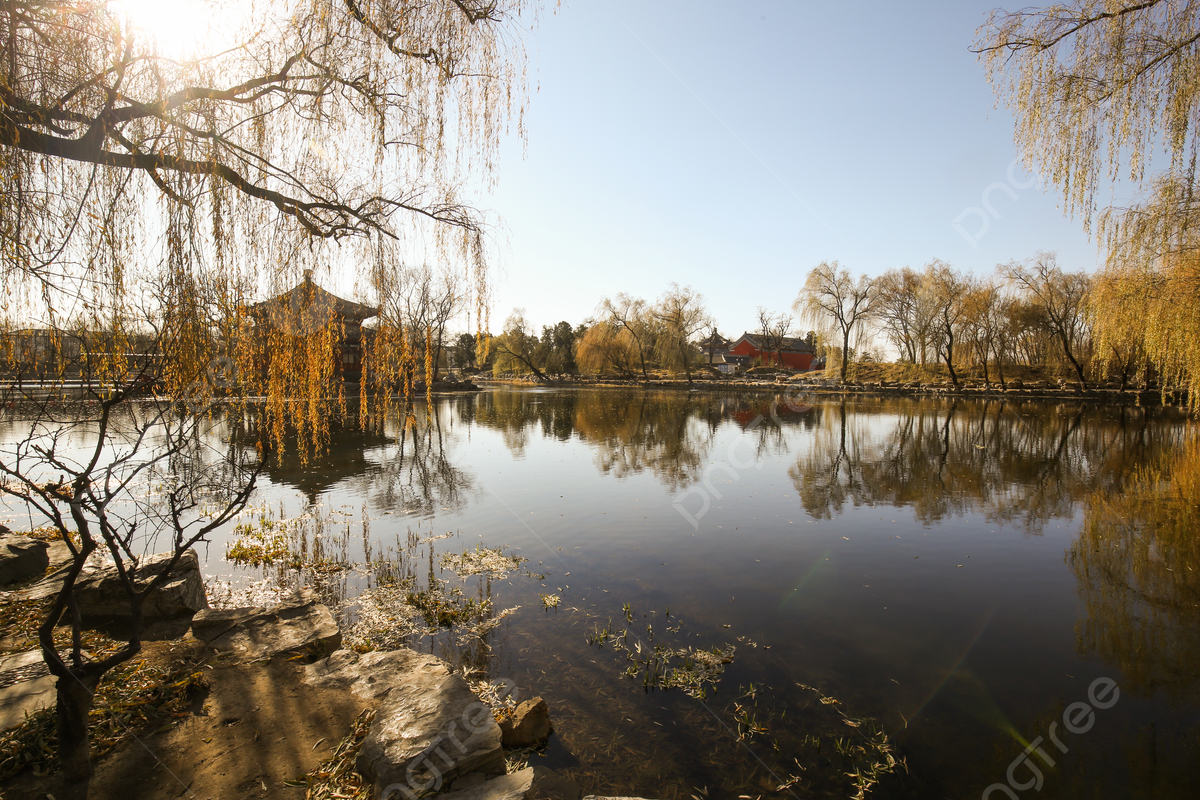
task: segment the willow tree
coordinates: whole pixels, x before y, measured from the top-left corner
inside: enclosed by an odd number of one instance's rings
[[[906,266],[886,271],[876,279],[877,299],[877,318],[887,339],[899,353],[901,360],[925,366],[937,310],[937,303],[926,274]]]
[[[352,261],[371,263],[372,240],[399,241],[424,233],[446,259],[458,261],[472,276],[477,300],[487,295],[483,216],[458,195],[467,178],[490,175],[499,143],[525,98],[524,52],[512,29],[517,15],[534,11],[535,0],[384,0],[372,3],[326,0],[261,5],[234,30],[199,42],[181,58],[102,0],[68,4],[34,1],[0,6],[0,102],[0,254],[6,286],[18,285],[52,325],[55,313],[82,296],[88,307],[117,313],[135,282],[154,270],[167,273],[165,302],[186,326],[191,315],[209,329],[214,308],[236,329],[238,308],[254,293],[295,280],[305,269]],[[186,349],[172,388],[178,391],[216,354],[206,340]],[[359,244],[357,249],[323,247],[332,242]]]
[[[1016,141],[1025,162],[1063,192],[1066,213],[1080,217],[1089,230],[1095,229],[1108,253],[1091,298],[1098,354],[1133,343],[1168,380],[1188,387],[1192,408],[1200,407],[1200,253],[1200,202],[1197,198],[1197,124],[1200,120],[1200,4],[1178,0],[1076,0],[1051,7],[1013,12],[995,11],[979,32],[976,45],[996,93],[1016,116]],[[1139,198],[1129,207],[1103,207],[1098,198],[1120,181]]]
[[[1048,329],[1060,346],[1065,358],[1073,369],[1082,388],[1087,389],[1086,377],[1082,361],[1087,360],[1083,354],[1088,349],[1091,327],[1086,310],[1092,282],[1087,274],[1080,272],[1066,272],[1059,268],[1055,253],[1043,253],[1023,263],[1012,262],[998,269],[1024,296],[1026,300],[1039,311]]]
[[[684,371],[690,386],[692,382],[692,365],[699,359],[700,351],[691,341],[710,324],[711,318],[704,305],[704,297],[689,286],[681,288],[677,283],[672,283],[669,288],[658,300],[651,313],[660,325],[660,331],[655,344],[662,364],[668,369]]]
[[[840,379],[844,382],[847,376],[851,340],[856,342],[864,333],[865,324],[877,313],[877,288],[869,277],[861,274],[856,281],[846,269],[840,267],[837,261],[823,262],[810,271],[794,305],[796,313],[828,332],[828,339],[841,342]]]
[[[645,300],[625,293],[620,293],[614,298],[604,298],[597,308],[601,317],[614,327],[624,331],[628,339],[635,347],[644,382],[649,382],[647,360],[653,353],[658,333],[656,321],[652,312]]]
[[[305,270],[372,263],[410,242],[422,242],[470,276],[477,314],[486,296],[485,220],[458,192],[472,180],[489,181],[500,142],[526,98],[525,58],[516,18],[537,12],[537,0],[308,0],[258,3],[240,20],[236,7],[191,0],[220,15],[220,31],[178,49],[106,0],[25,0],[0,4],[0,267],[5,289],[0,312],[60,331],[68,318],[106,334],[107,347],[89,357],[88,368],[106,415],[135,398],[128,379],[143,373],[125,363],[129,340],[149,329],[160,343],[154,378],[186,418],[207,415],[214,390],[316,391],[311,375],[324,375],[338,332],[319,324],[286,341],[291,376],[263,381],[238,353],[254,296],[291,286]],[[39,496],[50,517],[56,503],[68,503],[72,515],[58,517],[65,534],[80,536],[73,571],[45,623],[48,631],[75,605],[74,578],[88,553],[100,548],[131,575],[152,536],[144,525],[115,529],[101,518],[118,498],[82,502],[113,468],[141,464],[140,476],[187,453],[158,442],[142,425],[137,449],[110,465],[104,441],[70,476],[70,487],[50,488],[14,454],[4,486],[24,486],[31,503]],[[307,429],[318,442],[328,422],[328,403],[266,404],[281,414],[308,414]],[[61,654],[48,634],[41,643],[61,688],[79,674],[80,652]],[[87,737],[72,729],[59,736],[75,745],[65,762],[75,787],[87,785]],[[86,725],[88,696],[63,699],[75,726]],[[380,339],[404,350],[404,335],[386,330]],[[174,551],[198,540],[175,530]],[[363,266],[363,291],[380,293]],[[118,481],[115,488],[135,494],[142,489]],[[136,630],[124,655],[138,651]],[[227,509],[244,502],[245,492],[238,492]],[[401,351],[399,368],[412,365]],[[396,361],[395,351],[374,355]],[[38,430],[56,422],[47,415]]]
[[[609,371],[615,371],[627,379],[633,379],[639,358],[639,349],[634,338],[624,326],[608,320],[602,320],[590,325],[578,342],[576,348],[576,362],[584,373],[599,374]]]
[[[528,371],[540,382],[548,379],[539,367],[540,363],[539,340],[530,323],[526,320],[524,309],[515,308],[507,319],[502,333],[489,343],[495,355],[493,370],[496,375],[507,373]]]

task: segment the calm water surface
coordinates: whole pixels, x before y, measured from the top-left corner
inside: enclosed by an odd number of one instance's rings
[[[1200,797],[1200,669],[1196,577],[1188,574],[1150,598],[1079,544],[1096,492],[1121,493],[1135,468],[1171,463],[1187,446],[1188,422],[1171,410],[1071,404],[874,399],[836,400],[580,390],[529,390],[437,399],[431,419],[419,408],[417,430],[403,433],[397,420],[375,435],[338,435],[329,453],[308,467],[287,459],[270,469],[260,499],[290,516],[316,505],[354,518],[348,556],[362,559],[361,519],[368,517],[370,547],[418,533],[456,532],[432,545],[440,552],[503,544],[529,559],[534,575],[514,575],[489,587],[497,608],[522,607],[490,636],[486,669],[549,701],[558,731],[540,763],[570,772],[591,790],[665,797],[767,795],[788,776],[801,776],[787,796],[849,796],[817,774],[829,768],[829,748],[818,757],[804,739],[827,711],[801,685],[817,687],[851,717],[871,720],[885,731],[909,769],[885,778],[870,797],[978,798],[1039,735],[1054,767],[1037,760],[1044,783],[1014,795],[1054,797]],[[611,623],[649,642],[674,647],[736,646],[734,660],[704,700],[622,678],[627,656],[585,640]],[[1115,680],[1121,695],[1083,734],[1063,731],[1062,714],[1101,676]],[[208,574],[246,577],[223,559],[226,538],[208,547]],[[368,584],[363,574],[350,574],[338,591],[352,596]],[[763,730],[737,738],[748,711]],[[558,610],[543,611],[538,594],[559,594]],[[1045,739],[1055,720],[1065,754]],[[1015,771],[1014,786],[1032,781],[1029,770]]]

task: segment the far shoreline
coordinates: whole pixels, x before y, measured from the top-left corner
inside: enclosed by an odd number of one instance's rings
[[[469,379],[482,388],[602,388],[764,394],[784,392],[822,397],[895,397],[1004,400],[1047,400],[1106,403],[1140,407],[1165,406],[1186,410],[1187,391],[1139,387],[1116,388],[1104,385],[1082,389],[1075,385],[1053,385],[1046,381],[1026,382],[1012,381],[1002,389],[995,381],[989,388],[980,383],[963,381],[956,389],[951,382],[933,383],[882,381],[849,381],[842,383],[839,379],[801,375],[782,380],[743,376],[731,378],[695,378],[690,382],[684,378],[652,378],[648,381],[607,377],[589,378],[575,377],[538,380],[530,376],[493,378],[474,375]]]

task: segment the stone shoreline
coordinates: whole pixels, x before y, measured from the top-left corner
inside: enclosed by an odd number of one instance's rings
[[[407,800],[433,792],[447,800],[610,800],[586,792],[571,780],[539,765],[506,772],[507,752],[542,745],[553,732],[548,707],[541,698],[531,698],[499,717],[441,658],[407,649],[361,653],[341,648],[343,636],[330,610],[307,591],[273,606],[230,609],[209,609],[195,552],[189,551],[172,574],[165,595],[148,603],[147,624],[173,626],[169,647],[203,657],[209,691],[202,708],[187,720],[147,735],[155,746],[154,763],[132,743],[97,763],[96,783],[115,786],[163,766],[198,797],[220,797],[234,787],[245,796],[297,798],[295,776],[315,769],[322,753],[348,734],[348,719],[370,719],[355,756],[355,770],[370,784],[372,797]],[[64,556],[65,546],[0,532],[0,572],[15,590],[0,592],[0,602],[46,599],[62,584],[53,568]],[[0,729],[23,723],[24,715],[53,705],[55,678],[31,667],[41,662],[39,650],[0,658],[0,702],[7,712]],[[85,619],[110,620],[121,613],[111,567],[89,567],[79,605]],[[168,796],[179,787],[166,782],[141,796]],[[145,559],[151,571],[163,556]]]
[[[880,382],[841,382],[836,380],[803,376],[783,380],[751,378],[720,379],[696,379],[690,384],[684,379],[620,380],[561,380],[539,381],[519,379],[474,379],[475,383],[485,387],[503,387],[662,389],[707,392],[784,393],[822,397],[897,397],[1008,400],[1046,400],[1114,403],[1139,406],[1162,405],[1186,406],[1187,390],[1170,390],[1165,395],[1156,388],[1122,388],[1106,385],[1082,390],[1070,384],[1051,384],[1047,382],[1011,382],[1005,387],[961,384],[957,389],[950,383]]]

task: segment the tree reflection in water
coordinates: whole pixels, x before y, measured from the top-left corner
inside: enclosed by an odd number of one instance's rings
[[[713,464],[759,456],[763,477],[744,483],[766,498],[740,497],[721,513],[737,515],[760,503],[796,503],[790,492],[761,492],[786,472],[803,508],[815,518],[850,517],[856,505],[911,508],[917,523],[930,526],[954,517],[1011,525],[1031,536],[1051,531],[1054,520],[1083,524],[1067,555],[1073,577],[1064,571],[1057,540],[1023,543],[1020,536],[996,537],[1009,553],[1039,553],[1043,570],[1037,585],[1063,589],[1067,607],[1061,615],[1069,649],[1076,588],[1083,603],[1076,634],[1079,652],[1117,666],[1122,693],[1152,695],[1162,691],[1194,702],[1200,639],[1193,622],[1200,603],[1200,526],[1195,498],[1200,497],[1200,446],[1189,447],[1188,419],[1171,409],[1105,406],[1095,404],[893,398],[813,399],[808,406],[786,397],[671,392],[540,390],[491,392],[439,400],[428,418],[419,403],[411,428],[400,417],[387,421],[381,440],[339,437],[331,447],[360,451],[337,456],[362,466],[358,474],[323,476],[353,487],[371,509],[431,515],[466,506],[479,495],[474,469],[493,468],[478,442],[504,443],[501,464],[511,463],[521,479],[548,476],[555,495],[562,494],[551,472],[566,450],[584,450],[596,469],[589,488],[629,497],[610,478],[650,477],[671,494],[702,483]],[[1098,733],[1072,752],[1072,766],[1049,777],[1044,796],[1080,796],[1107,785],[1154,787],[1160,797],[1196,784],[1188,770],[1199,741],[1178,735],[1179,726],[1165,713],[1148,726],[1133,724],[1116,739]],[[581,636],[575,621],[564,614],[535,623],[519,617],[512,625],[518,639],[546,660],[506,649],[507,623],[476,639],[460,638],[458,631],[415,632],[407,639],[481,675],[558,664],[559,676],[590,670],[590,655],[573,650]],[[1016,694],[956,662],[941,692],[941,714],[966,714],[1022,736],[1043,730],[1074,697],[1039,702],[1045,711],[1033,723],[1022,709],[1024,686]],[[959,623],[936,603],[916,603],[920,613],[899,620],[894,629],[918,636],[915,645],[894,640],[854,608],[831,623],[817,619],[823,611],[787,617],[838,643],[836,625],[882,642],[851,645],[868,653],[895,647],[896,658],[925,658],[922,630],[939,637]],[[428,541],[401,557],[412,541],[381,548],[380,525],[374,538],[363,528],[363,550],[369,553],[368,589],[397,588],[403,599],[444,579]],[[955,772],[942,755],[960,740],[971,745],[992,741],[960,721],[927,716],[926,775]],[[458,585],[480,607],[494,598],[480,621],[490,625],[505,606],[518,604],[507,584],[478,578]],[[998,741],[995,765],[972,763],[946,779],[948,787],[1004,775],[1015,745],[1006,732]],[[565,683],[549,691],[576,703],[599,722],[611,723],[599,699],[609,677],[599,673],[574,697]],[[969,602],[1005,595],[1003,580],[966,590],[949,584],[939,596]],[[615,547],[595,569],[606,579],[638,563],[636,557]],[[926,591],[913,574],[897,568],[886,575],[898,590]],[[748,674],[767,657],[746,648],[736,668]],[[686,577],[660,590],[694,603],[697,609],[711,608],[680,589]],[[640,749],[622,758],[618,772],[630,771],[648,760]],[[775,553],[785,552],[766,521],[760,546]],[[811,645],[817,669],[846,662]],[[715,547],[733,553],[739,543],[710,530]],[[1020,655],[1058,652],[1046,640],[1031,643]],[[930,646],[928,663],[941,670],[940,644]],[[621,719],[636,718],[633,700],[621,707]],[[340,527],[327,542],[335,548],[348,536]],[[924,746],[916,733],[904,746],[914,751]],[[340,577],[333,573],[325,584],[336,595]],[[689,748],[683,747],[671,759],[687,762]],[[283,470],[272,476],[284,483],[294,476]],[[742,625],[767,614],[756,608]],[[838,597],[832,570],[828,597]],[[486,518],[468,536],[488,530]],[[597,750],[589,765],[608,758]],[[1132,702],[1119,713],[1134,715]]]
[[[477,426],[496,430],[513,457],[522,459],[533,436],[590,445],[599,473],[622,478],[649,472],[670,492],[680,491],[703,480],[706,469],[730,455],[717,441],[732,425],[759,460],[797,453],[787,472],[808,514],[829,519],[851,506],[883,504],[910,508],[923,524],[977,512],[993,523],[1015,523],[1035,535],[1052,519],[1071,518],[1076,507],[1094,492],[1119,489],[1132,468],[1176,451],[1182,444],[1187,421],[1170,409],[1059,403],[882,398],[833,401],[813,406],[799,405],[792,399],[675,392],[573,391],[522,391],[455,397],[436,403],[431,414],[402,410],[373,432],[337,431],[326,456],[306,466],[289,451],[274,459],[267,475],[275,482],[297,487],[312,501],[338,483],[348,481],[376,507],[429,517],[442,510],[461,510],[478,491],[471,474],[451,459],[462,430]],[[747,459],[749,451],[738,445],[737,459]],[[254,419],[233,426],[233,435]]]
[[[1123,670],[1122,690],[1147,695],[1163,690],[1175,698],[1195,700],[1200,684],[1200,628],[1197,624],[1200,607],[1200,441],[1192,441],[1183,454],[1163,456],[1135,470],[1126,484],[1098,489],[1087,498],[1083,527],[1067,558],[1076,579],[1087,616],[1077,625],[1077,646],[1083,654],[1097,656]]]
[[[918,520],[926,524],[968,513],[981,513],[990,522],[1019,524],[1029,533],[1039,533],[1050,519],[1071,517],[1077,504],[1096,488],[1118,486],[1133,465],[1178,446],[1184,425],[1148,427],[1152,417],[1171,413],[1141,408],[1121,409],[1066,403],[1055,405],[998,402],[882,400],[874,402],[841,402],[824,408],[823,421],[788,472],[807,512],[818,519],[840,515],[847,504],[911,506]]]
[[[273,483],[299,489],[311,506],[336,486],[343,486],[369,498],[371,507],[391,509],[401,513],[428,517],[439,511],[462,509],[475,489],[471,475],[451,462],[450,449],[452,437],[443,429],[443,415],[452,412],[435,404],[430,415],[410,406],[395,408],[387,419],[366,429],[354,424],[331,423],[330,443],[324,452],[304,463],[294,446],[272,454],[265,473]],[[252,412],[229,425],[229,440],[250,447],[255,442],[257,418]]]
[[[476,490],[470,474],[452,463],[449,452],[449,437],[443,426],[443,408],[435,403],[431,414],[399,414],[390,427],[400,429],[392,435],[398,445],[394,452],[383,451],[384,459],[364,477],[368,485],[364,487],[373,507],[393,509],[406,513],[429,517],[440,511],[460,510]]]
[[[601,473],[621,478],[646,471],[656,476],[666,486],[674,491],[697,481],[706,464],[717,419],[712,418],[712,400],[680,392],[511,392],[489,393],[479,398],[473,410],[473,422],[499,431],[514,457],[522,457],[530,435],[539,428],[543,436],[563,441],[576,437],[595,448],[595,463]]]

